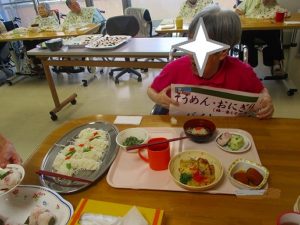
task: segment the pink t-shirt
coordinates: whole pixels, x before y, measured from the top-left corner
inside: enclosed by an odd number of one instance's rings
[[[151,87],[158,92],[159,92],[171,84],[201,85],[216,87],[240,91],[255,93],[260,93],[264,87],[261,82],[257,77],[251,66],[240,61],[239,59],[228,56],[224,59],[221,66],[219,71],[210,79],[204,79],[197,75],[193,73],[192,64],[191,60],[189,56],[185,56],[178,59],[167,64],[158,76],[154,80]]]

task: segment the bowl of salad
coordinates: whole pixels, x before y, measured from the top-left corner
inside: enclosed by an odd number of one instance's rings
[[[204,119],[192,119],[185,122],[183,127],[186,135],[187,136],[193,141],[198,143],[207,142],[211,140],[214,135],[216,130],[216,126],[215,125],[212,121]]]
[[[169,172],[176,184],[188,190],[195,191],[202,191],[206,190],[211,189],[217,185],[222,179],[223,173],[223,167],[220,161],[215,157],[204,151],[198,150],[187,150],[183,152],[177,154],[170,160],[168,168]]]
[[[129,128],[122,131],[117,135],[116,140],[117,144],[122,148],[126,150],[126,148],[130,146],[142,144],[147,143],[149,136],[148,131],[142,128]],[[127,152],[137,152],[137,150],[131,150]]]

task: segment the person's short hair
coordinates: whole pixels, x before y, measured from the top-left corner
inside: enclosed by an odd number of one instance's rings
[[[196,14],[189,27],[188,36],[192,38],[196,31],[200,18],[202,18],[204,22],[208,36],[212,40],[220,42],[229,45],[232,49],[232,47],[240,42],[242,32],[240,19],[237,13],[233,11],[229,10],[223,10],[217,5],[209,5],[197,14]]]
[[[43,2],[44,3],[40,3],[39,6],[43,6],[48,13],[52,10],[51,9],[49,3]]]

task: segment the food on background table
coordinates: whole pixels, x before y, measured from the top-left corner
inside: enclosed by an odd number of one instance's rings
[[[232,134],[228,132],[225,132],[216,139],[218,140],[216,140],[219,145],[225,147],[223,146],[228,146],[232,151],[236,151],[240,149],[245,145],[245,141],[242,135],[234,134]]]
[[[128,40],[128,36],[103,36],[105,37],[101,37],[94,40],[89,43],[89,47],[97,48],[106,47],[110,47],[117,46],[127,40]]]
[[[138,139],[137,137],[131,136],[127,138],[126,138],[124,142],[122,144],[125,146],[130,146],[142,144],[144,141],[143,139]]]
[[[0,192],[8,190],[12,188],[18,184],[22,176],[22,175],[19,171],[7,168],[4,169],[0,168]]]
[[[105,130],[97,130],[93,128],[86,128],[79,133],[78,137],[74,140],[72,144],[64,147],[58,154],[55,159],[53,163],[53,167],[56,171],[58,173],[66,175],[71,176],[81,170],[95,170],[99,169],[102,163],[102,160],[108,148],[109,143],[108,134]]]
[[[215,180],[215,170],[214,165],[210,164],[207,160],[200,157],[196,159],[192,158],[188,160],[180,160],[179,173],[180,171],[180,182],[187,185],[192,186],[202,186],[210,184]]]
[[[240,182],[250,186],[257,186],[263,181],[263,177],[257,170],[253,168],[250,168],[246,171],[242,170],[238,171],[233,174],[233,178],[239,181]]]
[[[198,135],[200,136],[209,134],[209,132],[206,128],[202,127],[195,127],[193,128],[189,128],[188,127],[187,132],[193,135]]]

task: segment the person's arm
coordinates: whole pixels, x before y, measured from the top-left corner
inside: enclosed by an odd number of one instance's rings
[[[162,90],[163,91],[157,92],[157,91],[150,87],[148,87],[147,93],[150,99],[157,104],[160,105],[165,108],[169,109],[170,104],[178,105],[178,101],[177,103],[176,101],[171,99],[167,94],[168,90],[169,92],[171,88],[171,86],[167,86],[167,87]]]
[[[245,15],[247,10],[245,9],[247,9],[247,5],[245,4],[247,4],[247,0],[245,0],[241,2],[236,8],[235,12],[239,15]]]
[[[96,24],[101,24],[105,19],[101,13],[96,9],[95,8],[93,15],[93,23]]]
[[[22,162],[21,158],[14,147],[12,143],[2,135],[0,133],[0,167],[4,168],[8,164],[12,163],[13,164],[21,164]]]
[[[238,9],[236,9],[235,12],[239,15],[243,15],[246,14],[242,11]]]
[[[262,91],[260,96],[256,104],[255,109],[256,113],[256,117],[260,119],[267,119],[271,118],[274,112],[274,107],[272,101],[272,99],[267,89],[265,87]]]

